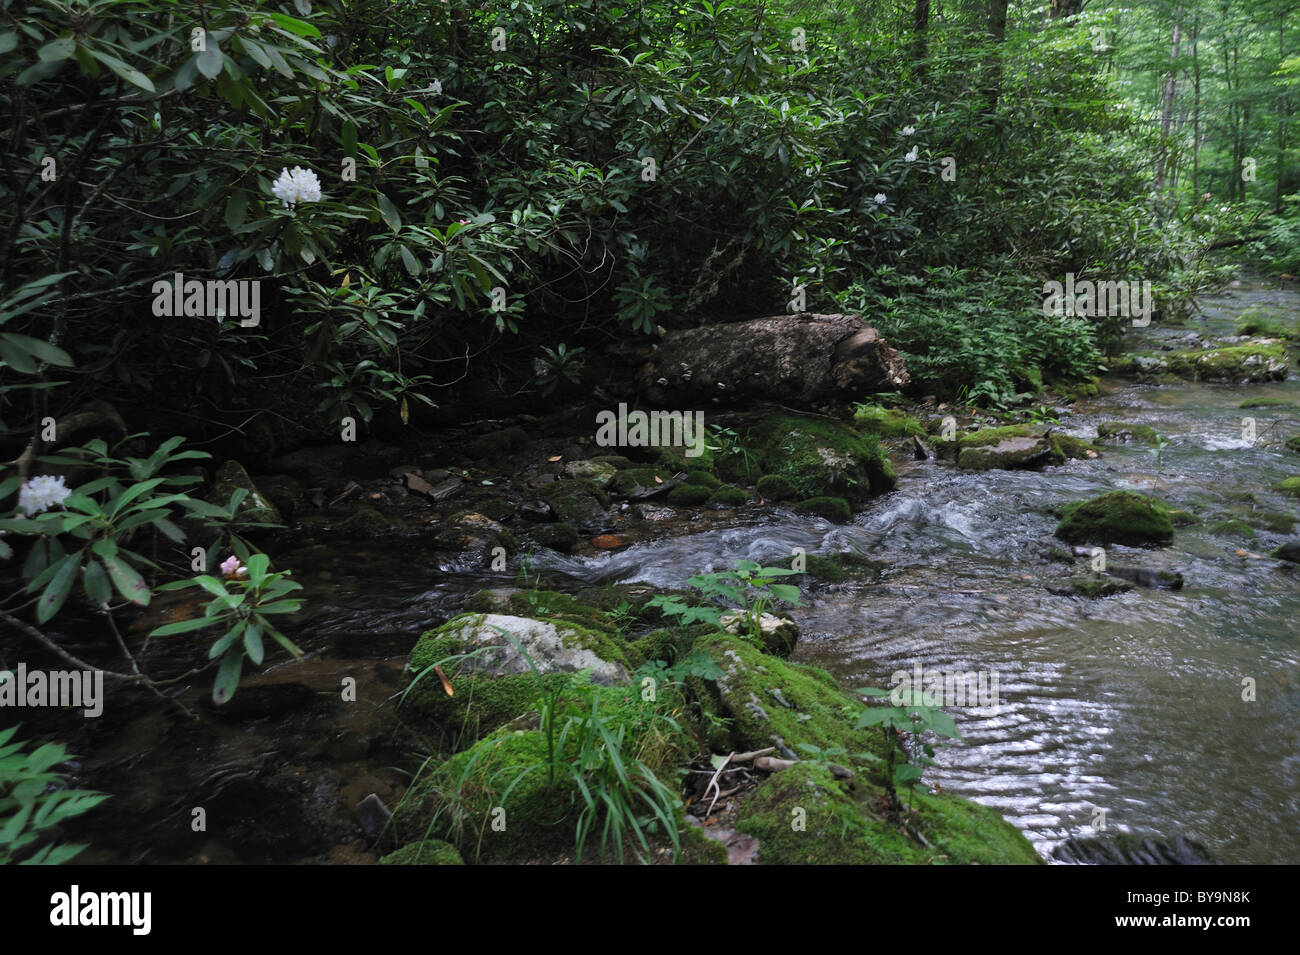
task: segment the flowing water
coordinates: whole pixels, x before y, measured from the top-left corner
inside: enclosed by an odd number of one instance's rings
[[[847,686],[888,686],[895,670],[974,671],[997,677],[997,707],[950,709],[966,739],[940,751],[926,781],[996,808],[1046,853],[1070,835],[1090,835],[1102,809],[1107,830],[1197,838],[1226,863],[1300,863],[1300,667],[1300,568],[1259,557],[1289,535],[1261,530],[1254,539],[1211,534],[1216,514],[1296,510],[1270,487],[1299,469],[1281,440],[1300,431],[1297,409],[1239,409],[1243,398],[1274,397],[1300,403],[1300,379],[1249,387],[1188,383],[1160,387],[1108,382],[1099,398],[1076,404],[1059,426],[1088,438],[1101,420],[1149,424],[1170,440],[1158,460],[1141,445],[1113,447],[1099,458],[1033,472],[964,473],[934,461],[899,464],[899,486],[844,526],[781,510],[584,559],[551,554],[540,564],[572,580],[635,581],[678,587],[692,574],[728,568],[740,557],[788,565],[794,547],[821,554],[853,549],[885,565],[879,579],[813,588],[806,607],[791,612],[804,633],[794,657],[829,669]],[[307,684],[322,706],[284,721],[183,730],[147,709],[108,746],[89,746],[82,782],[116,791],[115,829],[81,835],[105,849],[85,861],[224,857],[200,837],[149,850],[121,834],[130,812],[185,829],[198,791],[219,807],[257,798],[267,805],[266,833],[274,832],[273,795],[288,785],[317,786],[324,804],[341,788],[348,803],[395,780],[387,768],[410,756],[410,749],[377,750],[363,742],[390,713],[406,653],[420,631],[456,611],[467,592],[513,579],[469,573],[412,552],[362,545],[346,553],[309,544],[277,558],[307,584],[308,610],[292,634],[309,652],[308,660],[246,679],[245,687],[287,679]],[[1112,489],[1145,490],[1205,518],[1202,525],[1178,528],[1173,546],[1156,550],[1108,548],[1109,563],[1182,572],[1187,583],[1180,592],[1139,588],[1104,600],[1052,595],[1044,582],[1086,571],[1087,558],[1064,559],[1053,538],[1055,506]],[[1235,317],[1249,305],[1264,304],[1293,320],[1300,312],[1300,294],[1244,286],[1203,302],[1206,334],[1231,334]],[[309,838],[268,846],[263,859],[281,861],[305,853]],[[358,679],[359,703],[338,703],[340,678]],[[1245,415],[1255,417],[1258,441],[1242,440]],[[1186,335],[1189,329],[1148,329],[1147,339]],[[1246,678],[1254,682],[1255,700],[1242,700]],[[314,760],[330,772],[303,771]]]

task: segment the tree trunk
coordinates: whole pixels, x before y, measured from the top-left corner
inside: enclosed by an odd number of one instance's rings
[[[1170,67],[1166,75],[1164,87],[1161,129],[1161,142],[1155,182],[1157,189],[1164,183],[1168,154],[1168,144],[1173,113],[1173,107],[1176,90],[1177,64],[1181,38],[1181,21],[1182,11],[1181,6],[1176,15],[1177,19],[1174,25]]]

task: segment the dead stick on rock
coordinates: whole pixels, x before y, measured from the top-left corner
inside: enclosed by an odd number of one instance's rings
[[[715,795],[705,815],[710,816],[714,807],[721,794],[718,784],[719,777],[734,755],[734,750],[723,762],[717,769],[706,788],[706,795],[711,788],[715,791]]]

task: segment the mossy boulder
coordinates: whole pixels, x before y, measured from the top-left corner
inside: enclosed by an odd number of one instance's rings
[[[1281,512],[1267,511],[1252,511],[1243,518],[1254,527],[1281,534],[1290,533],[1293,528],[1296,519],[1293,515]]]
[[[1243,520],[1233,518],[1214,522],[1206,529],[1215,536],[1235,539],[1255,539],[1255,530]]]
[[[1284,542],[1270,553],[1270,557],[1300,564],[1300,540],[1292,540]]]
[[[555,481],[544,485],[537,494],[547,503],[560,522],[568,523],[584,534],[601,534],[612,528],[614,524],[607,510],[610,504],[608,496],[591,482],[579,480]]]
[[[712,489],[716,489],[722,486],[722,482],[714,475],[707,470],[697,469],[686,471],[685,483],[693,485],[707,487]]]
[[[1289,366],[1289,358],[1282,344],[1255,342],[1246,344],[1170,353],[1162,357],[1169,371],[1181,378],[1189,380],[1223,380],[1243,382],[1259,382],[1285,379]]]
[[[1061,596],[1080,596],[1088,598],[1101,598],[1133,590],[1133,584],[1120,580],[1104,577],[1077,577],[1048,583],[1045,588],[1051,593]]]
[[[212,488],[207,499],[214,504],[227,507],[235,490],[242,489],[247,492],[237,509],[237,515],[244,520],[270,524],[281,524],[283,519],[279,511],[269,498],[260,491],[239,461],[231,459],[223,463],[214,476]]]
[[[1062,518],[1055,532],[1056,537],[1072,543],[1147,545],[1164,545],[1172,542],[1174,530],[1167,506],[1152,498],[1132,491],[1113,491],[1086,501],[1071,503],[1062,508]]]
[[[854,779],[838,780],[824,764],[804,761],[770,776],[742,802],[735,828],[759,838],[759,862],[766,864],[1036,863],[1040,861],[1027,840],[995,812],[953,796],[917,794],[909,797],[916,810],[907,825],[923,835],[929,847],[906,834],[896,820],[880,810],[887,794],[881,783],[882,763],[864,760],[854,763]],[[785,758],[807,758],[800,743],[884,756],[884,736],[879,730],[855,730],[857,715],[867,706],[842,688],[824,671],[774,658],[742,640],[720,633],[700,638],[695,647],[716,662],[722,674],[717,681],[687,680],[705,708],[710,744],[714,752],[743,751],[775,746]]]
[[[935,442],[936,456],[955,460],[959,467],[969,470],[1002,469],[1006,470],[1037,469],[1050,464],[1060,464],[1070,459],[1096,457],[1097,453],[1087,442],[1056,431],[1045,432],[1028,425],[1010,425],[985,429],[957,436],[953,440]]]
[[[459,851],[449,843],[434,838],[420,842],[414,842],[382,857],[377,864],[384,865],[464,865],[464,861]]]
[[[585,459],[593,463],[612,465],[617,470],[621,470],[637,466],[627,457],[620,455],[600,455]]]
[[[1238,407],[1242,409],[1265,408],[1290,408],[1295,406],[1294,402],[1287,399],[1264,397],[1246,399],[1240,402]]]
[[[798,492],[793,484],[786,478],[779,475],[763,475],[756,484],[756,490],[762,498],[775,502],[790,500],[798,497]]]
[[[851,518],[851,508],[846,500],[840,497],[823,496],[806,499],[796,504],[794,509],[801,512],[814,514],[834,522],[843,523],[849,522]]]
[[[621,497],[633,500],[640,500],[666,492],[679,484],[673,469],[661,466],[657,468],[637,467],[618,471],[612,482],[611,489]]]
[[[1294,453],[1300,454],[1300,434],[1287,439],[1284,444],[1286,449]]]
[[[567,478],[588,481],[597,487],[603,489],[608,488],[620,470],[614,464],[593,460],[579,460],[566,463],[563,470]]]
[[[691,506],[701,504],[708,500],[713,492],[706,486],[685,484],[674,488],[667,494],[667,501],[676,506]]]
[[[453,750],[535,709],[539,687],[552,691],[572,683],[575,673],[588,673],[583,679],[605,686],[623,682],[643,660],[640,651],[605,632],[562,620],[541,620],[496,613],[474,613],[461,615],[441,627],[425,632],[412,651],[407,667],[415,683],[402,705],[403,711],[433,720],[453,738]],[[494,627],[506,629],[524,648],[537,670],[536,674],[521,652]],[[430,669],[440,663],[452,686],[455,696],[448,696],[438,676]]]
[[[535,525],[529,529],[529,535],[534,541],[543,546],[564,553],[570,553],[577,544],[581,538],[577,530],[568,524],[561,523]]]
[[[826,766],[804,761],[767,778],[741,805],[735,828],[758,838],[760,865],[951,865],[1044,864],[1024,835],[992,809],[951,795],[915,793],[902,797],[910,809],[905,826],[881,809],[880,790],[861,781],[837,779]],[[924,842],[912,835],[919,832]]]
[[[805,572],[808,577],[832,583],[839,583],[852,579],[875,579],[879,577],[884,565],[851,551],[846,551],[827,556],[812,554],[805,555]]]
[[[710,506],[733,507],[741,507],[749,501],[749,493],[740,488],[732,486],[722,486],[713,491],[707,502]]]
[[[789,481],[802,498],[831,496],[844,498],[852,503],[862,503],[871,496],[893,490],[896,477],[876,435],[859,433],[852,425],[835,419],[779,415],[767,418],[750,430],[745,440],[760,474],[777,475]],[[744,479],[724,473],[729,480]]]
[[[1288,339],[1296,336],[1295,328],[1288,328],[1279,322],[1264,317],[1250,317],[1241,321],[1236,330],[1236,335],[1280,339]]]
[[[1289,497],[1300,497],[1300,476],[1294,476],[1285,479],[1274,485],[1274,489]]]
[[[351,511],[344,519],[333,524],[333,530],[343,536],[353,538],[368,538],[372,539],[392,536],[400,530],[398,524],[383,513],[371,506],[360,506]],[[456,546],[459,550],[459,544],[449,543],[445,546]]]
[[[480,513],[463,510],[449,516],[438,528],[436,539],[440,546],[454,549],[473,554],[484,560],[494,557],[497,548],[503,549],[508,556],[518,552],[518,544],[513,534],[499,523]]]
[[[675,473],[699,469],[711,471],[715,469],[715,453],[704,445],[687,447],[672,445],[655,448],[655,459],[660,466],[669,468]],[[698,450],[699,454],[694,453]]]
[[[1160,443],[1161,436],[1150,426],[1120,422],[1109,421],[1100,423],[1097,427],[1099,439],[1106,439],[1122,443],[1139,443],[1153,445]]]
[[[915,418],[897,409],[889,409],[876,405],[863,404],[858,406],[854,414],[854,422],[865,432],[872,433],[886,438],[915,436],[922,437],[926,434],[925,426]]]

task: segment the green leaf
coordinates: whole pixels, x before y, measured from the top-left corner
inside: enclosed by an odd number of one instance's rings
[[[109,603],[112,598],[112,592],[109,580],[103,566],[97,561],[92,558],[87,560],[84,570],[83,583],[87,595],[97,606]]]
[[[388,197],[384,193],[379,192],[377,198],[379,211],[385,222],[394,232],[400,231],[403,222],[397,209]]]
[[[107,555],[102,557],[111,578],[119,593],[130,602],[147,607],[151,598],[150,589],[138,572],[117,555]]]
[[[401,258],[406,269],[412,277],[417,277],[420,273],[422,269],[421,265],[415,256],[404,244],[400,248]]]
[[[245,630],[243,641],[245,650],[253,663],[260,666],[264,657],[264,649],[259,628],[255,622],[249,622]]]
[[[128,82],[150,93],[156,93],[155,88],[151,80],[143,73],[117,58],[92,48],[88,48],[93,57],[107,66],[117,75]]]
[[[166,636],[188,632],[209,627],[221,622],[218,618],[208,617],[198,617],[189,619],[178,621],[156,628],[150,632],[149,637]]]
[[[209,80],[215,79],[221,72],[224,61],[219,45],[210,31],[205,37],[205,49],[195,54],[196,65],[200,73]]]
[[[225,703],[232,697],[236,691],[242,670],[244,656],[242,646],[232,648],[226,652],[218,671],[213,690],[213,701],[218,705]]]
[[[67,556],[56,566],[57,570],[38,602],[36,618],[41,623],[46,623],[56,614],[65,601],[81,561],[81,552]]]
[[[39,60],[46,62],[58,62],[72,57],[76,47],[75,39],[70,36],[57,38],[43,46],[38,52]]]
[[[0,54],[8,53],[16,47],[18,43],[18,33],[11,31],[0,34]]]
[[[270,18],[282,28],[302,37],[314,37],[318,38],[322,36],[321,31],[313,25],[304,21],[278,13],[269,13]]]

